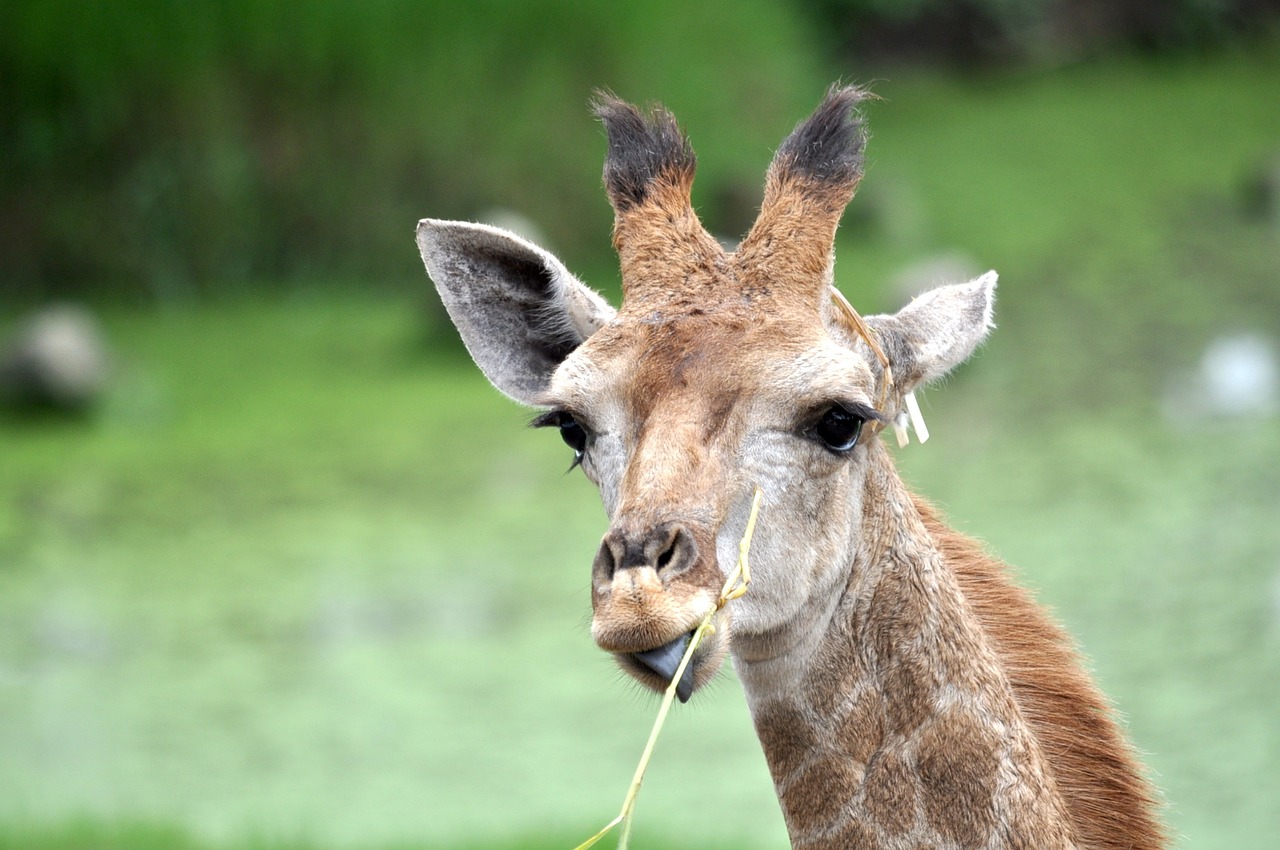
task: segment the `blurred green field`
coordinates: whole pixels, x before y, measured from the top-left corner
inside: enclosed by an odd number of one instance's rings
[[[615,674],[586,634],[588,565],[606,523],[594,493],[554,436],[522,428],[529,415],[492,392],[420,301],[362,294],[356,285],[163,309],[104,305],[101,314],[119,356],[116,389],[90,422],[4,416],[0,428],[0,848],[423,848],[572,846],[615,814],[657,704]],[[1169,800],[1169,822],[1190,848],[1271,848],[1280,816],[1280,426],[1275,418],[1222,420],[1189,395],[1204,346],[1223,333],[1280,334],[1280,231],[1240,212],[1240,185],[1279,144],[1280,54],[1273,50],[1181,62],[1109,62],[1046,73],[950,81],[919,74],[877,85],[869,176],[841,235],[838,281],[860,306],[896,308],[891,273],[911,258],[959,248],[1002,272],[997,332],[990,345],[947,386],[923,397],[934,440],[898,453],[907,478],[1011,562],[1077,635]],[[729,675],[670,720],[641,800],[634,846],[785,847],[781,817],[737,687]]]

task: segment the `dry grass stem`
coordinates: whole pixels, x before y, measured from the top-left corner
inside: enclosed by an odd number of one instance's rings
[[[716,613],[730,601],[746,594],[750,581],[748,554],[763,496],[762,488],[755,487],[747,523],[739,545],[739,555],[736,565],[729,575],[714,608],[705,615],[697,627],[671,680],[663,695],[658,714],[624,799],[620,813],[597,833],[574,849],[581,850],[592,847],[619,824],[624,826],[618,845],[618,850],[627,850],[636,800],[657,740],[674,699],[677,687],[697,648],[705,636],[714,630],[713,620]]]
[[[871,330],[840,290],[831,285],[832,299],[858,336],[864,340],[881,365],[884,373],[884,382],[882,388],[882,393],[877,406],[883,411],[894,383],[889,361],[883,350],[876,341]]]

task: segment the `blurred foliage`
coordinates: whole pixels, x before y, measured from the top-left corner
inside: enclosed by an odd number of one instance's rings
[[[329,845],[310,841],[266,838],[244,838],[229,842],[211,842],[199,840],[180,828],[156,824],[108,824],[84,819],[69,824],[23,827],[0,825],[0,850],[319,850]],[[561,850],[578,842],[579,836],[568,834],[561,836],[538,835],[511,841],[447,845],[450,850]],[[444,844],[414,841],[365,845],[366,850],[439,850]],[[660,850],[687,846],[681,843],[647,839],[645,843],[646,850]],[[716,846],[703,844],[709,850]]]
[[[1207,47],[1273,26],[1280,7],[1274,0],[798,0],[821,24],[839,53],[865,61],[887,60],[925,62],[967,69],[990,62],[1059,63],[1118,49],[1161,51]]]
[[[178,306],[106,305],[100,314],[119,364],[115,386],[90,421],[50,423],[0,415],[0,843],[61,848],[59,824],[77,817],[176,824],[172,845],[232,849],[244,835],[298,835],[318,847],[383,847],[408,838],[460,846],[551,833],[581,840],[614,813],[653,717],[653,703],[624,684],[587,635],[588,567],[605,522],[595,489],[568,467],[570,453],[554,435],[522,427],[529,414],[495,393],[461,354],[423,351],[421,321],[401,295],[302,291]],[[1280,434],[1275,417],[1224,419],[1196,393],[1200,358],[1213,339],[1246,330],[1274,340],[1280,332],[1280,239],[1241,198],[1241,177],[1275,147],[1276,50],[1191,59],[1111,59],[1038,74],[896,76],[871,109],[872,166],[837,247],[837,281],[866,309],[895,309],[906,297],[891,281],[910,258],[957,249],[1001,271],[997,334],[945,387],[921,397],[935,439],[898,453],[906,479],[1006,557],[1077,635],[1171,802],[1170,826],[1203,850],[1269,850],[1280,827],[1276,566],[1279,562]],[[681,846],[784,847],[781,815],[739,690],[729,676],[671,718],[646,786],[638,830],[679,837]],[[69,848],[110,847],[111,830],[67,831],[90,836]]]
[[[838,283],[871,310],[900,305],[893,276],[912,260],[953,250],[1001,271],[1000,332],[927,413],[939,440],[902,453],[906,476],[1017,563],[1081,639],[1172,801],[1171,823],[1201,848],[1270,848],[1277,830],[1276,523],[1276,420],[1221,422],[1194,395],[1194,373],[1205,346],[1222,333],[1280,331],[1277,221],[1242,185],[1276,155],[1277,43],[1177,57],[1125,54],[1063,67],[1063,61],[1103,48],[1204,46],[1265,19],[1266,3],[1109,4],[1120,22],[1145,7],[1178,24],[1157,39],[1121,26],[1076,43],[1049,38],[1044,24],[1065,2],[745,0],[732,9],[670,0],[631,4],[278,0],[175,3],[22,1],[0,5],[0,331],[14,302],[68,294],[163,302],[168,310],[106,304],[103,317],[119,361],[114,390],[90,420],[54,423],[0,415],[0,848],[307,847],[312,843],[230,842],[260,823],[312,828],[316,846],[387,846],[406,833],[446,843],[595,828],[614,811],[653,713],[648,701],[622,698],[582,626],[587,565],[603,522],[594,490],[562,472],[569,458],[457,357],[422,352],[423,325],[400,297],[366,298],[349,290],[425,284],[410,234],[420,216],[474,218],[499,205],[530,215],[565,261],[596,285],[612,277],[608,209],[598,181],[604,141],[585,107],[596,85],[671,106],[705,155],[694,198],[713,231],[735,236],[749,219],[770,151],[833,77],[877,79],[879,62],[924,56],[980,74],[897,69],[873,105],[870,175],[840,234]],[[781,818],[737,688],[727,681],[674,720],[645,796],[646,821],[691,845],[780,846]],[[1160,413],[1168,388],[1191,389],[1190,404]],[[951,9],[994,24],[947,23]],[[138,817],[176,825],[115,827]],[[928,26],[955,39],[935,47]]]
[[[743,153],[769,149],[779,129],[818,97],[822,85],[797,12],[771,0],[743,0],[731,15],[673,0],[616,5],[567,0],[513,4],[496,0],[460,3],[239,0],[187,3],[128,0],[89,5],[71,0],[19,0],[0,6],[0,183],[0,280],[33,296],[62,293],[91,281],[125,294],[180,297],[234,280],[353,276],[420,279],[411,228],[424,215],[467,218],[500,204],[532,216],[569,255],[608,246],[605,200],[598,188],[603,142],[585,106],[597,86],[637,100],[657,92],[720,153],[701,180],[713,187],[744,166]]]
[[[408,233],[420,216],[476,218],[501,205],[533,218],[576,268],[609,268],[606,207],[598,180],[603,144],[585,106],[597,86],[636,100],[661,96],[704,148],[717,153],[701,170],[696,198],[712,230],[736,237],[754,208],[762,163],[785,129],[819,97],[833,59],[867,80],[884,54],[978,62],[994,56],[1070,55],[1084,48],[1142,41],[1166,47],[1231,32],[1267,19],[1268,0],[1084,3],[1041,0],[911,0],[741,0],[728,14],[720,4],[662,0],[618,5],[572,0],[446,2],[302,0],[230,0],[218,2],[16,0],[0,5],[0,282],[9,302],[95,292],[168,301],[231,288],[284,286],[286,280],[372,278],[388,283],[420,278]]]

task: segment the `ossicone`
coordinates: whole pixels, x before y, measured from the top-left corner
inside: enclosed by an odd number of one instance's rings
[[[872,96],[865,89],[849,86],[830,88],[819,106],[782,142],[768,170],[760,215],[737,251],[743,276],[761,287],[766,285],[786,300],[812,311],[822,311],[828,299],[834,240],[838,223],[862,176],[866,141],[865,125],[857,105]]]
[[[608,146],[604,169],[604,183],[617,213],[649,201],[656,186],[680,189],[687,196],[697,163],[692,147],[672,114],[660,105],[653,105],[646,114],[634,105],[626,103],[607,91],[599,91],[592,104],[594,114],[603,124],[607,134]]]
[[[864,89],[851,86],[833,86],[813,113],[798,125],[779,147],[771,168],[772,175],[782,179],[796,178],[838,189],[852,189],[862,177],[866,137],[865,124],[856,106],[873,95]]]
[[[664,297],[677,288],[698,282],[711,285],[724,252],[699,222],[690,200],[696,160],[692,147],[671,112],[654,104],[646,112],[606,92],[598,92],[593,109],[605,128],[608,141],[603,180],[615,213],[614,240],[621,266],[624,303],[638,303],[647,296]]]

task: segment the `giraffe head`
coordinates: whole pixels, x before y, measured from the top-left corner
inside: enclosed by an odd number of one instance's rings
[[[927,292],[895,315],[868,317],[866,323],[890,366],[889,371],[831,299],[833,244],[838,221],[861,177],[865,136],[857,105],[866,95],[856,88],[835,88],[780,146],[768,171],[760,215],[736,252],[728,253],[702,227],[689,201],[696,158],[671,114],[658,107],[647,113],[606,95],[595,103],[609,140],[603,179],[615,213],[614,242],[621,264],[623,299],[616,311],[547,252],[508,232],[478,224],[422,220],[416,236],[426,268],[473,358],[496,387],[515,400],[545,410],[535,423],[558,428],[586,476],[599,487],[611,523],[592,566],[593,638],[635,678],[656,690],[667,687],[692,629],[716,604],[744,528],[755,487],[766,495],[751,557],[751,591],[719,612],[714,637],[701,645],[677,691],[683,700],[715,674],[729,646],[748,661],[785,653],[829,607],[864,533],[864,492],[869,470],[889,461],[876,435],[913,387],[939,377],[968,356],[990,329],[995,275]]]

